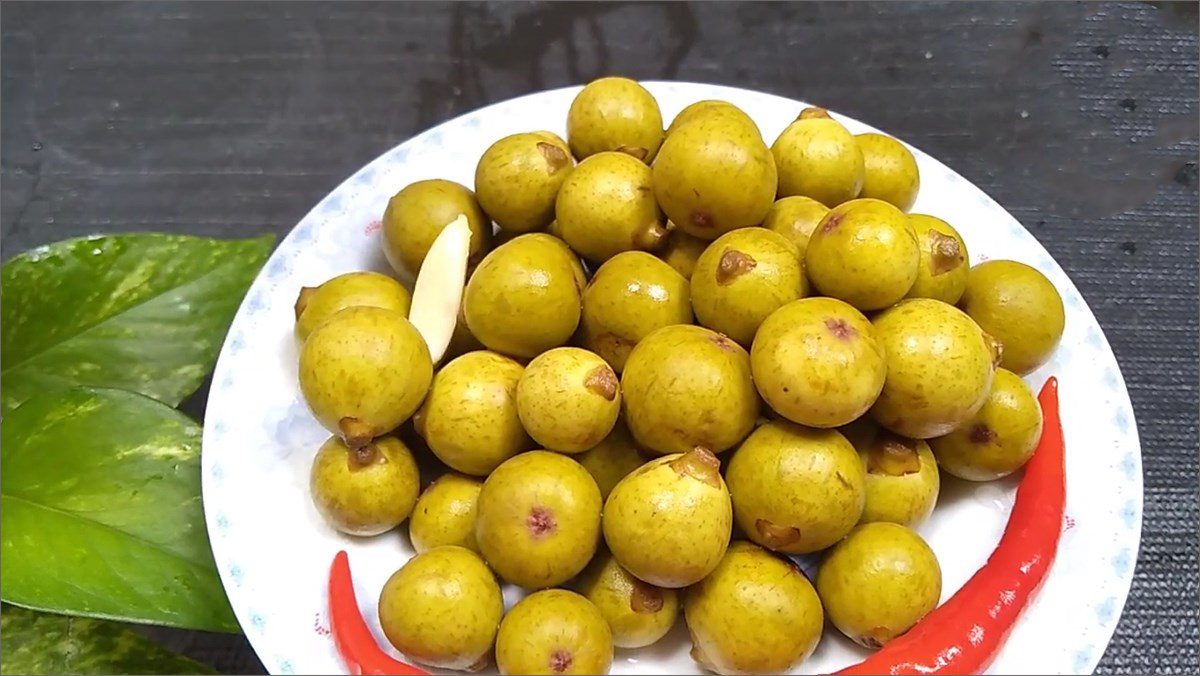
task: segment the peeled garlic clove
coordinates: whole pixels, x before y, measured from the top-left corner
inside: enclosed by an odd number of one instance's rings
[[[469,223],[465,215],[460,215],[442,230],[430,248],[415,280],[409,318],[426,342],[433,362],[437,363],[444,355],[451,339],[459,314],[459,307],[464,290],[471,234]]]

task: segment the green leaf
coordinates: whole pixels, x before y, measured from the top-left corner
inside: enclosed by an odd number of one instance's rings
[[[215,570],[201,508],[199,460],[201,430],[192,420],[155,400],[124,391],[79,388],[36,396],[5,416],[0,431],[0,590],[4,601],[39,610],[197,629],[238,632],[238,627]]]
[[[3,636],[0,653],[0,674],[212,674],[217,672],[206,665],[168,651],[142,636],[118,624],[88,619],[38,613],[5,605],[0,611],[0,632]]]
[[[7,412],[38,392],[80,385],[117,388],[138,392],[175,406],[198,387],[212,367],[231,319],[249,285],[272,248],[273,237],[234,241],[154,234],[135,234],[70,239],[23,253],[3,266],[0,343],[3,359],[0,382],[3,410]]]

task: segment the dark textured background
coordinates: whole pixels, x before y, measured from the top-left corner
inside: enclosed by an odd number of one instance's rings
[[[97,231],[173,231],[228,237],[287,232],[315,202],[361,164],[430,125],[491,102],[609,74],[739,85],[820,103],[894,133],[942,160],[992,195],[1032,231],[1070,274],[1100,319],[1128,381],[1141,433],[1146,483],[1142,548],[1128,605],[1099,670],[1107,672],[1197,673],[1197,298],[1197,4],[1156,3],[747,4],[647,5],[602,4],[80,4],[4,2],[2,21],[2,246],[5,259],[32,245]],[[244,638],[148,629],[160,641],[228,672],[262,670]],[[187,408],[202,412],[203,392]]]

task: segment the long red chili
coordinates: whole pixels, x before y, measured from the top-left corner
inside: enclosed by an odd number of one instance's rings
[[[357,604],[347,554],[340,550],[334,558],[330,571],[329,584],[329,612],[332,637],[351,675],[420,675],[428,672],[393,658],[381,649],[371,633]]]
[[[944,604],[933,611],[907,633],[894,640],[862,662],[835,673],[842,674],[979,674],[990,665],[1019,617],[1044,580],[1055,557],[1062,528],[1065,502],[1064,444],[1059,411],[1057,379],[1050,376],[1038,396],[1043,414],[1043,432],[1033,456],[1027,463],[1004,534],[987,563]]]

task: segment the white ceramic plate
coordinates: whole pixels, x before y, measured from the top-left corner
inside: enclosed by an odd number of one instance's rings
[[[374,608],[384,580],[411,556],[405,529],[364,541],[340,535],[323,523],[308,497],[308,477],[312,455],[328,435],[309,415],[298,389],[292,307],[299,288],[354,269],[388,270],[379,248],[379,219],[389,197],[410,181],[441,177],[472,186],[475,164],[485,148],[503,135],[544,128],[565,135],[566,110],[579,88],[565,88],[499,103],[449,121],[396,147],[372,161],[326,196],[284,239],[250,289],[235,319],[217,364],[207,410],[203,441],[203,498],[213,551],[230,601],[245,632],[267,669],[274,673],[346,673],[327,631],[325,584],[331,559],[340,548],[349,552],[361,607],[384,647]],[[1067,523],[1057,559],[1047,581],[990,670],[994,673],[1090,673],[1100,658],[1117,623],[1128,592],[1139,545],[1142,502],[1140,449],[1130,401],[1115,358],[1093,314],[1065,273],[1028,231],[987,195],[935,159],[914,149],[921,173],[921,191],[913,211],[941,216],[962,232],[974,263],[990,258],[1016,259],[1037,267],[1057,286],[1065,301],[1067,320],[1064,338],[1052,361],[1027,379],[1035,389],[1051,374],[1059,376],[1067,452]],[[983,485],[945,484],[934,516],[920,529],[938,555],[944,574],[943,601],[983,564],[999,538],[1013,498],[1015,478]],[[647,82],[668,121],[687,104],[704,99],[723,99],[738,105],[755,119],[769,143],[794,118],[804,103],[753,91],[699,84]],[[682,623],[658,645],[638,651],[618,651],[612,673],[698,673]],[[826,673],[861,659],[865,653],[829,629],[814,655],[797,672]],[[838,116],[855,133],[873,130],[861,122]],[[505,596],[511,605],[519,593],[508,588]]]

